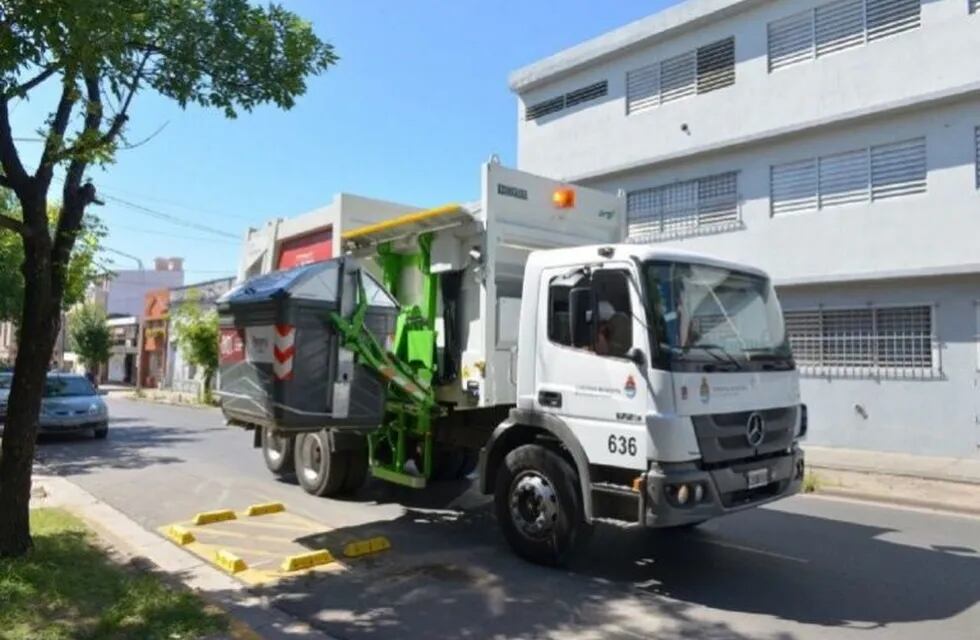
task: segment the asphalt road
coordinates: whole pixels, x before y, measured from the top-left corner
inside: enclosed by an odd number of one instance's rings
[[[806,496],[710,522],[693,531],[672,533],[602,526],[587,552],[568,570],[548,570],[514,558],[500,536],[486,502],[465,482],[441,485],[420,492],[371,481],[353,501],[313,498],[291,483],[275,480],[266,470],[249,434],[223,425],[218,411],[110,399],[111,427],[107,441],[94,441],[85,436],[42,440],[38,454],[45,471],[64,475],[151,530],[213,508],[242,508],[257,501],[284,501],[289,510],[350,534],[389,536],[395,549],[359,564],[343,575],[300,578],[265,589],[280,608],[337,637],[446,638],[762,638],[887,638],[980,639],[980,519]]]

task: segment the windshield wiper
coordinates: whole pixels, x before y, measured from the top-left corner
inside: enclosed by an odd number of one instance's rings
[[[742,370],[743,366],[736,358],[721,345],[708,343],[700,343],[683,346],[685,347],[669,347],[673,352],[682,356],[686,356],[691,349],[699,349],[703,351],[719,362],[724,362],[732,365],[738,370]]]

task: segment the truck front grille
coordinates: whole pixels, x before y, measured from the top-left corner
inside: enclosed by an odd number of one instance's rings
[[[749,441],[747,427],[752,411],[744,411],[693,416],[692,418],[703,460],[707,463],[712,463],[750,458],[786,449],[792,445],[798,415],[798,406],[775,408],[758,411],[764,421],[764,432],[762,441],[754,447]]]

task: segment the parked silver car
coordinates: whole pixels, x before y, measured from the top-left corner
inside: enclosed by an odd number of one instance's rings
[[[95,438],[102,439],[108,435],[108,409],[103,399],[87,378],[82,375],[52,372],[47,375],[41,406],[39,420],[39,433],[67,433],[91,430]],[[0,391],[0,435],[2,435],[2,422],[6,415],[7,396],[12,375],[8,373],[0,373],[0,387],[6,385],[6,389]]]

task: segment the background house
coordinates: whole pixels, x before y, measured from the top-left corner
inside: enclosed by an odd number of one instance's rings
[[[198,394],[203,378],[203,371],[186,361],[177,343],[179,316],[181,306],[190,304],[199,306],[203,312],[215,310],[217,299],[233,287],[234,279],[230,277],[207,281],[170,289],[169,296],[170,317],[168,335],[168,363],[165,386],[181,392]]]

